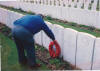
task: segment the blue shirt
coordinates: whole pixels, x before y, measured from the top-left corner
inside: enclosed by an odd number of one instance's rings
[[[52,32],[49,28],[45,23],[41,17],[42,16],[36,15],[27,15],[19,19],[14,22],[14,25],[18,25],[22,26],[28,30],[32,33],[33,33],[33,35],[37,33],[42,30],[53,40],[55,40],[54,34]]]

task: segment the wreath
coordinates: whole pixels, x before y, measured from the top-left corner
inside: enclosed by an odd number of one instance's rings
[[[56,58],[59,57],[61,51],[60,47],[58,43],[50,42],[49,47],[49,51],[50,55],[52,58]],[[53,47],[55,44],[56,52]]]

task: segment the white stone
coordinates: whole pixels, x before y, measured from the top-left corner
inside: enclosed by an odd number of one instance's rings
[[[61,19],[62,21],[62,8],[63,7],[59,6],[57,8],[57,19]]]
[[[95,70],[100,70],[100,38],[97,38],[95,42],[94,55],[93,60],[93,64],[92,69]]]
[[[100,12],[98,12],[97,15],[98,15],[96,21],[97,19],[97,21],[94,26],[96,26],[99,30],[100,28]]]
[[[19,4],[21,9],[24,11],[28,11],[27,10],[26,2],[20,2],[20,4]]]
[[[4,24],[7,24],[7,21],[8,13],[6,9],[0,8],[0,22]]]
[[[21,14],[16,12],[10,11],[8,11],[8,14],[7,25],[8,26],[11,28],[13,28],[13,25],[14,21],[15,21],[23,16],[25,16]]]
[[[77,35],[77,31],[69,28],[65,28],[67,29],[64,29],[64,36],[61,37],[64,37],[64,41],[63,39],[64,42],[63,55],[64,60],[69,62],[74,65],[75,65],[75,59],[76,45]]]
[[[62,19],[66,21],[68,21],[66,20],[70,21],[70,17],[69,19],[70,16],[69,13],[70,15],[69,9],[71,8],[67,7],[62,7],[62,16],[63,18]]]
[[[77,2],[77,7],[80,8],[81,8],[82,4],[83,4],[83,0],[79,0],[78,4]]]
[[[92,56],[93,52],[94,42],[96,37],[93,36],[89,34],[81,32],[78,33],[77,43],[77,47],[76,60],[76,67],[87,70],[90,70],[91,68]]]
[[[81,11],[80,13],[80,9],[72,8],[67,8],[68,12],[67,10],[68,14],[68,17],[65,19],[68,20],[69,22],[73,22],[81,24],[77,21],[79,21]]]
[[[35,43],[39,45],[42,45],[42,39],[41,34],[42,32],[41,31],[36,34],[34,36]]]
[[[94,2],[92,6],[92,9],[95,10],[96,10],[98,2],[100,3],[98,0],[94,0]],[[100,5],[99,6],[100,8]]]
[[[64,36],[63,38],[64,32],[64,27],[60,26],[61,25],[54,24],[53,27],[53,32],[55,36],[55,38],[60,46],[61,50],[61,55],[59,56],[62,56],[63,50],[63,45],[64,41],[63,43]]]
[[[50,6],[52,7],[49,6],[50,9],[51,7],[51,17],[56,18],[57,18],[58,6]]]
[[[0,18],[0,22],[7,25],[8,27],[12,28],[13,26],[13,22],[18,19],[22,17],[23,16],[25,16],[19,13],[8,10],[1,8],[0,9],[0,13],[1,17]]]

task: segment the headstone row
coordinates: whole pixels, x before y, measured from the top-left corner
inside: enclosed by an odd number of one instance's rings
[[[59,25],[51,24],[52,23],[45,21],[47,22],[45,22],[54,34],[56,39],[58,42],[61,48],[61,56],[59,57],[63,57],[64,60],[69,62],[79,68],[82,69],[88,70],[93,69],[100,69],[100,55],[99,57],[100,51],[100,38],[97,38],[89,34],[81,32],[79,32],[70,28],[65,28]],[[0,9],[0,22],[5,24],[11,28],[13,27],[13,22],[23,16],[25,16],[16,12],[11,11],[1,8]],[[47,50],[50,42],[51,41],[53,41],[44,33],[46,32],[42,31],[38,33],[34,36],[34,38],[36,43],[43,46],[44,46]]]

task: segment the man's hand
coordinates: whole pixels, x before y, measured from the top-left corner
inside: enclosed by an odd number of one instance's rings
[[[58,44],[58,42],[56,40],[52,41],[56,44]]]

